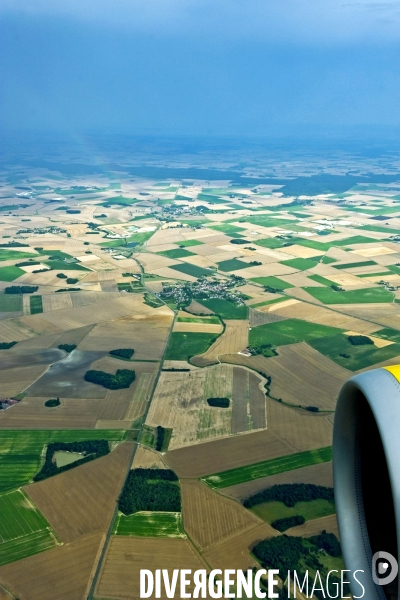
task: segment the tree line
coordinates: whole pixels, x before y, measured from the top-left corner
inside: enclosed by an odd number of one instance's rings
[[[75,467],[110,453],[108,440],[85,440],[87,441],[65,442],[52,442],[48,444],[46,452],[44,465],[38,473],[34,476],[33,481],[40,481]],[[53,455],[58,451],[63,451],[80,453],[84,454],[82,458],[74,462],[58,468]]]
[[[128,369],[118,369],[115,374],[106,373],[106,372],[98,370],[88,370],[84,376],[84,380],[113,390],[118,389],[129,388],[136,377],[135,371]]]
[[[243,504],[247,509],[262,503],[272,501],[280,501],[288,507],[294,507],[297,502],[309,501],[319,499],[323,499],[334,502],[334,492],[333,488],[311,484],[299,483],[301,484],[289,484],[275,485],[247,498]]]

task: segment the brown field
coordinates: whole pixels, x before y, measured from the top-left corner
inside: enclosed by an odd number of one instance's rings
[[[328,462],[301,468],[293,471],[284,472],[273,476],[261,478],[256,480],[243,483],[223,489],[224,494],[237,500],[242,501],[250,496],[275,485],[298,483],[307,483],[329,487],[333,487],[333,483],[332,462]]]
[[[139,538],[128,536],[112,536],[109,544],[95,592],[96,597],[109,599],[134,600],[139,599],[140,595],[139,584],[139,569],[148,569],[154,572],[157,569],[168,569],[170,578],[173,570],[177,568],[194,570],[206,568],[199,556],[187,540],[179,539]],[[179,582],[175,596],[179,598]],[[162,598],[165,598],[164,588],[162,585]],[[188,586],[187,591],[193,590]]]
[[[214,544],[223,540],[242,530],[252,527],[262,522],[240,504],[213,491],[201,482],[194,480],[181,480],[182,509],[184,528],[197,547],[203,550]]]
[[[168,428],[174,428],[169,448],[177,448],[206,439],[225,436],[231,434],[231,409],[210,408],[206,402],[208,397],[232,397],[232,384],[233,370],[231,366],[225,365],[217,365],[206,369],[198,369],[187,372],[162,372],[151,404],[146,423],[152,426],[161,425]]]
[[[352,317],[358,317],[358,321],[361,319],[365,319],[372,322],[367,324],[373,327],[373,331],[370,330],[365,332],[366,334],[371,333],[383,327],[387,327],[391,328],[398,319],[400,315],[400,306],[397,304],[388,303],[386,304],[360,304],[356,305],[352,304],[346,305],[340,305],[339,311],[345,315],[348,315]],[[345,327],[352,330],[362,331],[358,325],[356,326]],[[335,304],[335,310],[338,310],[337,306]]]
[[[63,332],[62,334],[58,336],[56,341],[53,345],[57,346],[61,344],[72,344],[79,345],[86,336],[87,336],[94,326],[95,325],[90,325],[82,327]]]
[[[349,377],[349,372],[321,354],[303,342],[279,347],[279,356],[267,358],[260,356],[247,357],[240,355],[222,356],[221,360],[234,364],[241,364],[262,373],[272,376],[271,395],[276,398],[282,398],[283,401],[296,406],[316,406],[323,410],[334,410],[338,394],[343,384]]]
[[[271,306],[276,306],[274,314],[287,318],[296,318],[318,324],[341,328],[346,330],[353,329],[365,334],[371,333],[379,329],[379,326],[363,321],[362,318],[355,318],[342,313],[342,305],[338,306],[340,312],[337,312],[336,305],[334,311],[322,306],[317,306],[302,302],[295,305],[289,306],[279,303]],[[357,305],[356,314],[359,312],[360,305]]]
[[[135,349],[134,360],[159,360],[162,356],[172,321],[172,312],[167,308],[162,307],[154,310],[155,314],[146,316],[142,315],[137,315],[99,324],[92,329],[78,347],[82,350],[110,350],[120,348],[131,348]],[[118,359],[119,368],[130,368],[126,365],[134,365]]]
[[[72,308],[73,304],[72,303],[71,294],[67,293],[59,293],[57,294],[47,294],[42,296],[43,312],[47,312],[57,310]]]
[[[338,538],[339,536],[336,515],[330,515],[317,519],[307,521],[302,525],[290,528],[285,533],[286,535],[293,536],[309,537],[313,535],[317,535],[321,533],[325,530],[329,533],[334,533]]]
[[[133,421],[143,414],[145,411],[146,405],[151,395],[156,375],[156,371],[151,372],[143,372],[138,375],[134,387],[133,395],[129,404],[124,419]]]
[[[252,429],[266,428],[266,404],[264,391],[259,388],[262,382],[261,378],[246,369],[234,367],[233,372],[232,399],[232,433],[238,433],[245,432]]]
[[[239,569],[246,570],[253,567],[260,568],[259,564],[250,554],[251,549],[259,542],[267,538],[276,537],[279,533],[266,523],[263,523],[239,532],[216,544],[207,549],[204,553],[204,557],[213,569],[217,568],[222,569]]]
[[[234,436],[228,438],[195,445],[184,448],[168,451],[166,458],[172,469],[182,478],[196,478],[217,472],[289,454],[293,452],[292,447],[272,431],[268,429],[262,431]]]
[[[173,332],[195,332],[214,333],[218,334],[222,333],[223,329],[222,324],[213,324],[205,322],[201,323],[180,322],[176,321],[174,325]]]
[[[261,325],[279,321],[283,320],[286,318],[271,312],[263,312],[258,309],[254,309],[250,308],[249,311],[249,323],[250,327],[255,327]]]
[[[38,335],[36,331],[32,328],[21,322],[19,318],[15,318],[11,320],[1,320],[0,335],[0,341],[3,342],[19,341],[27,339]]]
[[[96,559],[103,536],[99,533],[83,536],[78,540],[4,566],[0,567],[0,579],[3,585],[13,593],[13,597],[22,600],[85,600]]]
[[[0,391],[0,396],[3,398],[15,396],[27,388],[34,382],[46,371],[48,365],[35,365],[37,366],[24,367],[7,369],[1,372]]]
[[[45,480],[25,487],[25,490],[52,526],[63,542],[70,542],[85,534],[97,532],[105,533],[108,528],[132,453],[134,446],[133,442],[123,442],[108,455]]]
[[[162,457],[159,453],[152,449],[139,445],[136,450],[133,463],[132,468],[149,468],[166,469],[167,467],[163,461]]]
[[[237,352],[246,348],[248,344],[248,331],[249,325],[248,320],[225,320],[226,328],[224,332],[208,350],[203,354],[190,359],[192,363],[198,366],[204,366],[214,364],[218,362],[218,356],[225,354],[229,354]]]
[[[60,398],[61,402],[60,406],[53,408],[44,407],[44,402],[50,398],[46,397],[32,397],[26,396],[20,403],[8,410],[0,412],[0,429],[90,429],[94,428],[103,404],[103,399]]]
[[[198,302],[194,300],[193,300],[190,305],[185,308],[186,312],[188,312],[196,315],[203,314],[210,315],[215,314],[210,309],[202,305]]]

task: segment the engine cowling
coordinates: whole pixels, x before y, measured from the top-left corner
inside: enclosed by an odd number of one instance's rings
[[[359,570],[365,572],[357,575],[365,588],[364,599],[369,600],[400,600],[400,593],[396,568],[400,543],[400,365],[365,372],[350,379],[343,387],[339,396],[335,417],[333,444],[333,460],[335,499],[342,550],[346,568],[353,572]],[[354,595],[360,596],[360,588],[357,584],[352,591]]]

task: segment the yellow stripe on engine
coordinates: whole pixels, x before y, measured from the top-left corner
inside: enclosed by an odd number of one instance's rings
[[[388,371],[400,382],[400,365],[394,365],[390,366],[384,367],[383,368]]]

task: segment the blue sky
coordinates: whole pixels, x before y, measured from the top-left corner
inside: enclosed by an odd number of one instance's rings
[[[309,0],[51,0],[1,0],[0,17],[1,127],[7,130],[110,131],[219,135],[267,135],[271,132],[290,132],[298,129],[335,130],[356,127],[396,127],[400,125],[400,2]]]

